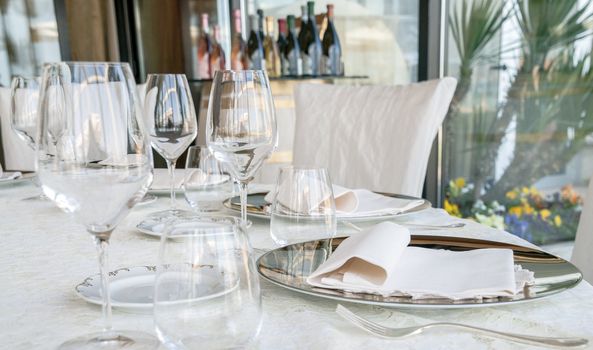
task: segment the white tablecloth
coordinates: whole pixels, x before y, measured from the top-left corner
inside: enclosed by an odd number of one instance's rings
[[[95,249],[89,233],[49,201],[22,201],[21,198],[36,194],[38,189],[26,182],[15,186],[0,185],[0,349],[50,349],[75,336],[100,330],[102,324],[100,307],[89,304],[76,296],[74,286],[98,271]],[[388,348],[409,349],[511,349],[532,348],[463,332],[447,330],[435,330],[423,335],[396,341],[375,337],[356,328],[335,314],[336,302],[316,298],[289,291],[262,281],[264,320],[260,334],[252,349],[383,349]],[[400,310],[350,304],[346,305],[356,312],[384,325],[401,326],[432,321],[454,321],[507,331],[553,336],[581,336],[593,339],[593,287],[584,281],[574,289],[546,299],[518,305],[471,309],[447,310]],[[110,251],[111,269],[127,266],[152,265],[156,263],[159,240],[137,232],[134,227],[147,213],[166,208],[170,201],[162,196],[156,203],[135,208],[114,233]],[[423,234],[458,235],[523,244],[527,243],[512,235],[470,222],[464,229],[449,232],[424,230]],[[115,328],[144,330],[153,333],[151,315],[133,314],[114,309],[113,319]],[[273,248],[267,221],[255,220],[248,234],[255,248]]]

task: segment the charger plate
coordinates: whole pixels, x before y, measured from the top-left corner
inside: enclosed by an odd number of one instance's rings
[[[359,217],[351,216],[341,218],[340,215],[336,215],[338,220],[359,221],[368,221],[384,219],[390,219],[416,213],[431,208],[432,204],[428,200],[410,196],[390,193],[379,193],[389,197],[413,200],[422,200],[421,204],[401,213],[395,214],[368,215]],[[272,204],[266,201],[265,197],[268,192],[258,192],[254,193],[248,194],[247,199],[247,215],[263,219],[271,219],[270,209]],[[236,196],[228,199],[223,202],[223,205],[228,209],[240,213],[240,197]]]
[[[384,297],[380,295],[348,292],[314,287],[306,283],[306,278],[326,260],[329,255],[346,237],[319,240],[289,245],[267,252],[258,259],[257,268],[260,275],[271,283],[297,292],[328,299],[397,308],[462,308],[485,307],[535,301],[565,291],[576,286],[582,279],[582,274],[574,265],[560,258],[537,249],[498,242],[457,237],[412,235],[410,246],[434,249],[446,249],[454,251],[462,251],[486,248],[507,248],[513,250],[515,263],[535,273],[535,284],[524,288],[522,292],[512,298],[491,298],[456,300],[438,298],[430,299],[413,299],[409,297]]]

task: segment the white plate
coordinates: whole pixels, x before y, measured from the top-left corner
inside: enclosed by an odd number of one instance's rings
[[[118,269],[109,273],[110,281],[110,291],[112,307],[117,308],[127,309],[131,311],[151,311],[153,306],[154,283],[156,275],[156,266],[137,266]],[[102,304],[102,300],[100,292],[100,276],[97,274],[87,278],[75,287],[76,294],[89,303],[100,305]],[[213,270],[211,277],[207,274],[201,276],[200,281],[200,289],[205,294],[197,299],[204,300],[213,298],[230,292],[236,288],[236,286],[226,290],[218,282],[217,276],[214,274],[219,273]],[[211,287],[204,291],[204,286]]]
[[[161,237],[163,231],[165,227],[165,223],[161,221],[148,218],[140,222],[136,227],[141,233],[155,237]],[[212,218],[218,217],[222,218],[229,217],[229,215],[220,214],[222,215],[209,215],[208,217]],[[247,224],[247,228],[250,228],[252,226],[252,222],[248,220]],[[195,219],[199,221],[200,216],[197,214],[195,214]],[[186,217],[191,219],[191,216]]]

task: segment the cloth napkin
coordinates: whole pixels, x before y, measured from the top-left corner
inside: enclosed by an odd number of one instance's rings
[[[169,190],[170,182],[169,174],[167,169],[154,169],[154,176],[152,184],[150,188],[153,190]],[[178,169],[175,173],[175,188],[177,189],[181,188],[182,182],[183,184],[184,173],[183,169]]]
[[[17,179],[21,177],[22,175],[22,173],[17,171],[18,172],[4,172],[0,174],[0,182],[9,181]]]
[[[415,299],[426,298],[447,298],[453,300],[488,297],[511,297],[522,291],[525,285],[534,283],[533,273],[514,264],[513,252],[509,249],[479,249],[460,252],[413,247],[408,247],[410,240],[410,233],[405,227],[389,222],[383,222],[344,240],[325,262],[306,279],[309,284],[318,287],[391,296],[410,296]]]
[[[333,192],[335,200],[337,216],[345,218],[352,217],[359,217],[383,215],[395,215],[412,209],[424,203],[423,200],[413,200],[389,197],[375,193],[365,189],[350,189],[336,185],[332,185]],[[315,209],[320,203],[303,200],[298,202],[301,208],[291,208],[299,212],[307,213]],[[278,200],[285,206],[290,207],[290,198],[288,193],[278,193]],[[274,199],[274,191],[270,191],[265,197],[266,202],[272,203]],[[280,188],[287,188],[287,186],[283,186]]]

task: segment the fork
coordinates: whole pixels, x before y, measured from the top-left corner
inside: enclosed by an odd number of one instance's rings
[[[411,228],[430,230],[449,229],[461,228],[465,226],[465,223],[459,222],[455,222],[455,223],[440,225],[423,224],[409,223],[397,223],[397,224]],[[349,221],[340,221],[341,223],[354,229],[357,231],[362,231],[362,228]]]
[[[389,328],[366,319],[357,315],[342,305],[338,304],[336,309],[336,313],[350,322],[366,331],[379,336],[387,338],[402,338],[423,333],[427,329],[440,327],[455,328],[471,331],[480,334],[526,344],[560,348],[565,347],[582,347],[588,344],[588,340],[583,338],[561,338],[543,337],[519,334],[509,333],[462,324],[445,322],[432,323],[419,326],[396,328]]]

